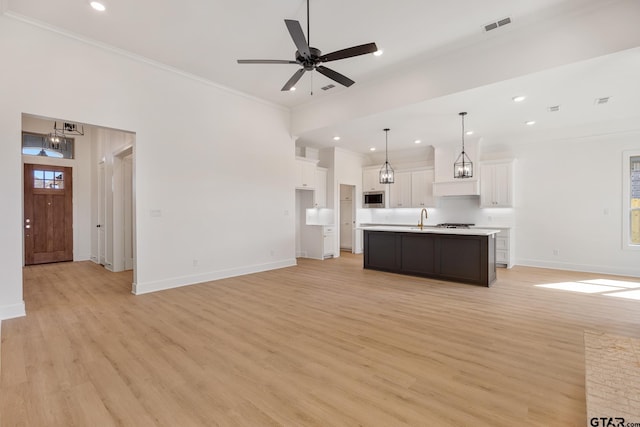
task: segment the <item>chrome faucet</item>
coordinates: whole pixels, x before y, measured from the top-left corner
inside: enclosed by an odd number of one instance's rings
[[[423,212],[424,214],[424,219],[428,219],[428,213],[426,208],[422,208],[420,215],[420,223],[419,221],[418,227],[422,230],[424,225],[423,220]]]

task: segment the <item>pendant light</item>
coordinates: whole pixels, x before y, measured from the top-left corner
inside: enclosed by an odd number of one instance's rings
[[[460,112],[459,114],[462,119],[462,150],[460,154],[456,160],[454,164],[454,178],[469,178],[473,177],[473,164],[468,156],[465,151],[464,146],[464,138],[465,134],[464,127],[464,118],[467,113],[465,112]]]
[[[388,134],[389,128],[384,128],[385,134],[385,162],[382,166],[379,173],[379,184],[394,184],[394,171],[388,161]]]

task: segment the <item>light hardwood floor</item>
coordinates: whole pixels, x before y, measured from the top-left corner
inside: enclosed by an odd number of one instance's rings
[[[24,292],[28,316],[3,322],[0,382],[0,424],[42,426],[277,426],[586,426],[583,332],[587,329],[640,337],[640,301],[535,287],[539,284],[600,278],[604,275],[518,267],[498,272],[498,282],[487,288],[363,270],[361,256],[348,255],[327,261],[299,260],[299,266],[139,296],[130,295],[130,273],[110,273],[91,262],[44,265],[24,268]]]

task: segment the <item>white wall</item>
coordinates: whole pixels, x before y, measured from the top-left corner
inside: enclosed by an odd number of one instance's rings
[[[0,271],[4,272],[0,285],[0,319],[23,314],[22,285],[21,151],[20,138],[22,113],[46,117],[63,117],[77,122],[136,132],[137,280],[136,289],[138,293],[295,264],[294,144],[289,132],[289,111],[187,76],[6,17],[0,16],[0,56],[3,64],[0,79],[0,144],[3,154],[0,158],[0,199]],[[160,210],[161,217],[151,217],[151,212]],[[256,220],[265,226],[257,229]]]
[[[622,250],[622,181],[622,151],[630,149],[640,150],[640,132],[622,134],[598,135],[587,138],[550,140],[514,145],[511,149],[513,156],[518,159],[515,172],[516,182],[516,264],[640,276],[640,251]],[[553,255],[553,249],[559,249],[559,255]]]
[[[91,187],[92,173],[91,164],[92,136],[90,128],[85,128],[85,136],[75,135],[74,159],[62,159],[34,156],[22,156],[23,163],[52,165],[72,167],[73,189],[73,261],[89,260],[91,255],[91,235],[92,231],[91,220]],[[35,133],[46,134],[53,132],[54,121],[32,117],[24,115],[22,119],[22,130]],[[62,121],[57,121],[59,127]],[[14,142],[20,145],[20,140]]]

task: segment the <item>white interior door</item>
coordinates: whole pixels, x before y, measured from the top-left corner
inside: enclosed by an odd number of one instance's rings
[[[340,249],[347,250],[353,250],[353,200],[340,200]]]
[[[98,253],[98,262],[102,265],[106,265],[106,204],[106,176],[105,163],[101,161],[98,166],[98,224],[96,225],[97,229]]]
[[[134,252],[133,243],[133,226],[134,222],[133,207],[133,155],[129,155],[123,159],[123,227],[124,237],[123,241],[124,247],[124,266],[125,270],[129,270],[133,269],[134,262],[133,261]]]

